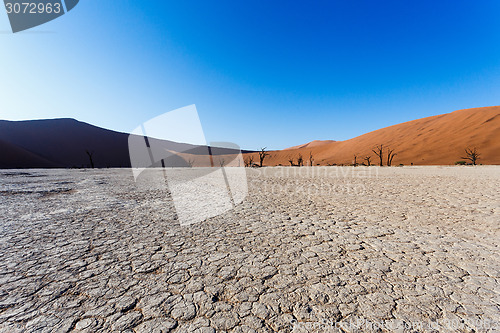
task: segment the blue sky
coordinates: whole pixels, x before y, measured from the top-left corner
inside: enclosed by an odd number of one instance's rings
[[[5,11],[0,11],[0,118],[10,120],[70,117],[110,129],[129,132],[145,121],[162,113],[195,103],[208,141],[230,141],[250,150],[264,147],[279,149],[318,139],[345,140],[370,131],[397,123],[465,108],[500,105],[500,2],[495,0],[475,1],[351,1],[277,1],[263,0],[241,1],[173,1],[159,0],[137,1],[125,0],[115,1],[83,0],[71,12],[51,22],[25,32],[12,34]]]

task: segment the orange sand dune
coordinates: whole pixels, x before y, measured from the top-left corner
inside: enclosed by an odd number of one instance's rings
[[[365,156],[371,156],[371,164],[378,164],[378,157],[371,151],[375,146],[380,144],[393,148],[397,154],[394,158],[392,165],[406,164],[427,165],[449,165],[463,159],[465,147],[477,147],[481,155],[478,163],[487,164],[500,164],[500,106],[486,107],[460,110],[446,114],[419,119],[380,129],[345,141],[333,142],[315,146],[306,144],[297,148],[270,152],[271,156],[266,159],[264,165],[289,165],[288,159],[292,158],[296,159],[301,153],[306,163],[311,152],[314,158],[314,165],[341,164],[352,164],[356,153],[358,163],[362,163]],[[386,149],[384,149],[384,166],[386,163]],[[258,161],[258,156],[254,154],[254,162]]]
[[[326,144],[335,142],[337,141],[331,140],[315,140],[308,143],[300,145],[287,148],[283,149],[286,150],[290,150],[302,148],[312,148],[320,146]]]

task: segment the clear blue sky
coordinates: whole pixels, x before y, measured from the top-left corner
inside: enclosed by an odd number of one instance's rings
[[[335,0],[291,1],[253,0],[249,1],[81,0],[79,5],[61,18],[23,33],[12,34],[5,11],[0,11],[0,119],[29,119],[71,117],[103,127],[128,132],[144,121],[168,111],[191,104],[196,104],[208,141],[231,141],[251,150],[264,146],[279,149],[317,139],[344,140],[389,125],[464,108],[500,105],[500,0],[471,1],[431,1]]]

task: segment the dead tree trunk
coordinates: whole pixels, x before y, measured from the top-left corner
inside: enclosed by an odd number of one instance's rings
[[[377,145],[374,149],[371,150],[379,157],[379,165],[382,166],[383,166],[383,144],[379,144],[381,145]]]
[[[88,155],[90,163],[91,168],[93,169],[94,167],[93,156],[93,152],[88,152],[90,151],[86,150],[86,154]]]
[[[301,154],[299,154],[297,161],[297,165],[300,167],[301,166],[303,166],[303,158]]]
[[[269,157],[269,153],[267,153],[266,148],[266,147],[263,148],[262,147],[260,153],[259,151],[260,167],[264,166],[263,165],[264,160],[268,155]]]
[[[394,157],[396,154],[395,152],[394,154],[394,149],[387,148],[388,155],[387,158],[387,166],[391,166],[392,165],[392,161]]]
[[[470,160],[474,166],[475,165],[476,165],[480,155],[476,147],[472,148],[466,148],[465,147],[466,157],[461,157],[461,158]]]
[[[251,156],[249,156],[244,160],[245,166],[246,167],[251,167],[253,163],[253,156],[249,155]]]

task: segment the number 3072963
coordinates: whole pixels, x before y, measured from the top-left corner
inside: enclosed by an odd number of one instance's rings
[[[32,3],[27,2],[23,3],[5,3],[6,9],[8,14],[14,13],[15,14],[40,14],[45,13],[49,14],[53,13],[57,14],[61,12],[62,8],[60,3]]]

